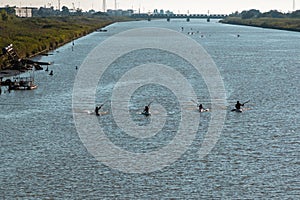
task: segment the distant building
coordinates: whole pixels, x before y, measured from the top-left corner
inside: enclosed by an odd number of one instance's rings
[[[131,15],[135,12],[133,11],[135,10],[129,9],[125,11],[123,11],[123,15],[126,16],[133,16]]]
[[[167,15],[172,15],[175,14],[171,11],[168,10],[164,13]]]
[[[169,10],[165,11],[162,9],[158,11],[158,9],[154,9],[153,13],[151,14],[156,15],[173,15],[174,13],[173,12]]]
[[[28,18],[26,17],[31,17],[33,16],[33,12],[37,10],[37,8],[29,7],[18,7],[14,8],[15,10],[15,12],[16,16],[21,17]]]
[[[134,11],[132,9],[126,10],[119,9],[117,10],[108,9],[107,12],[108,15],[111,16],[132,16],[132,15]]]
[[[108,15],[111,16],[115,16],[116,15],[116,11],[111,9],[108,9],[107,12]]]
[[[43,7],[38,8],[40,9],[34,10],[33,9],[32,15],[33,13],[33,17],[43,17],[52,16],[59,15],[60,13],[60,11],[58,10],[54,10],[54,7],[47,8]]]

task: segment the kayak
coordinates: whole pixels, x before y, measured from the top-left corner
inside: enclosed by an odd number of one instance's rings
[[[199,112],[208,112],[210,110],[208,109],[203,109],[199,110]]]
[[[241,113],[242,111],[243,113],[243,109],[233,109],[230,111],[234,112],[233,111]]]
[[[109,113],[108,111],[100,112],[97,113],[100,115],[95,115],[97,114],[93,111],[87,111],[89,110],[83,112],[86,113],[90,115],[94,115],[98,116],[105,115]]]
[[[149,112],[142,111],[144,112],[140,113],[146,116],[148,116],[152,114]]]

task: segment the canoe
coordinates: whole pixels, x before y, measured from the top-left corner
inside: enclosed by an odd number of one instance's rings
[[[140,113],[146,116],[148,116],[152,114],[149,112],[142,111],[144,112]]]
[[[198,111],[200,112],[209,112],[209,109],[202,109],[200,110]]]
[[[239,113],[243,112],[243,109],[233,109],[230,111],[235,112],[239,112]]]

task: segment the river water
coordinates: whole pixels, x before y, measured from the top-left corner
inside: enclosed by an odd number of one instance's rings
[[[31,91],[20,91],[4,92],[0,97],[0,199],[101,199],[107,198],[134,199],[210,198],[217,199],[221,198],[248,199],[257,198],[296,199],[300,198],[300,121],[300,92],[299,88],[300,70],[300,33],[294,32],[220,24],[215,21],[193,20],[189,22],[182,20],[167,21],[150,21],[118,23],[106,27],[108,32],[96,32],[77,40],[54,51],[52,55],[34,58],[38,60],[55,62],[48,68],[54,71],[54,75],[50,76],[44,71],[35,72],[35,80],[39,88]],[[127,108],[119,108],[129,110],[131,120],[143,129],[152,121],[166,120],[162,131],[149,137],[142,139],[127,135],[115,124],[110,101],[104,103],[101,116],[97,118],[91,114],[95,104],[88,104],[89,110],[72,110],[73,84],[82,64],[90,51],[106,39],[117,33],[130,29],[142,27],[150,27],[167,28],[181,33],[201,45],[213,59],[221,75],[226,93],[226,105],[219,110],[226,113],[223,129],[213,149],[205,157],[199,157],[198,151],[210,126],[211,112],[199,114],[196,110],[196,104],[192,100],[203,103],[205,107],[211,107],[209,92],[202,77],[196,76],[191,66],[185,60],[160,50],[148,49],[131,52],[113,62],[98,85],[96,105],[110,99],[113,87],[132,64],[136,66],[145,63],[161,63],[176,68],[194,87],[196,96],[187,96],[184,102],[177,101],[174,91],[158,84],[149,84],[136,89]],[[76,112],[86,116],[96,118],[110,140],[119,147],[131,152],[146,153],[166,146],[174,139],[181,119],[179,103],[184,103],[186,109],[200,119],[196,134],[191,143],[182,154],[173,162],[160,169],[143,173],[128,173],[102,163],[88,150],[77,131],[74,120]],[[250,102],[244,106],[248,109],[242,113],[230,112],[237,100]],[[151,108],[152,115],[148,117],[139,114],[144,105],[153,101]],[[166,73],[160,73],[162,78],[170,76]],[[127,163],[115,162],[127,168]],[[118,159],[111,154],[110,159]]]

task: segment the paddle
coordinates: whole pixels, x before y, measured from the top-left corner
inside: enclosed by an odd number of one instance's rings
[[[197,102],[192,99],[190,100],[193,101],[197,106],[198,108],[201,104]],[[208,110],[206,109],[202,108],[204,109],[202,110]]]
[[[250,100],[247,101],[242,104],[243,105],[250,102]]]
[[[191,101],[195,103],[197,106],[197,108],[200,104],[194,100],[192,98]]]
[[[198,108],[200,105],[202,104],[200,104],[194,100],[192,99],[191,98],[192,103],[193,101],[197,106]],[[200,113],[201,112],[205,111],[206,112],[210,110],[208,109],[206,109],[202,107],[201,111],[199,108]]]
[[[146,115],[150,115],[149,108],[150,110],[150,106],[154,101],[156,99],[152,99],[154,100],[150,101],[148,105],[147,106],[146,105],[144,110],[143,110],[142,114]],[[147,110],[146,107],[148,108]]]
[[[250,100],[247,101],[240,105],[244,106],[245,104],[250,102]],[[232,112],[238,110],[236,108],[231,110]]]
[[[107,102],[110,100],[107,100],[103,102],[100,106],[100,108]]]
[[[98,113],[99,111],[102,107],[108,100],[104,101],[100,106],[96,106],[95,111],[95,112],[97,116],[101,115]]]
[[[148,105],[149,108],[150,106],[154,101],[156,99],[153,99]]]

